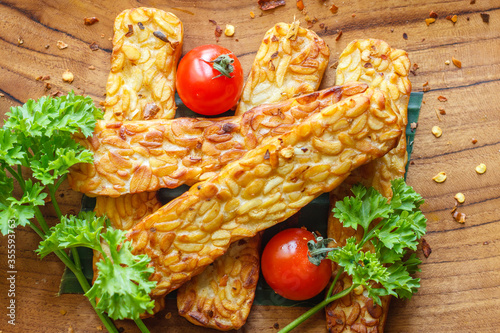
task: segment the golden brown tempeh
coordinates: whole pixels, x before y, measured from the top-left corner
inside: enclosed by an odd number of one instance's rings
[[[337,201],[350,194],[350,189],[353,184],[360,182],[367,186],[372,186],[388,199],[392,198],[391,180],[404,177],[407,158],[405,129],[407,121],[407,107],[411,88],[411,84],[407,77],[410,69],[410,62],[406,52],[402,50],[392,49],[386,42],[370,39],[351,42],[340,56],[337,72],[337,83],[341,84],[351,80],[355,80],[367,83],[372,87],[377,87],[388,94],[401,115],[403,132],[397,146],[384,156],[358,169],[340,186],[331,193],[330,197],[332,209]],[[370,299],[364,296],[361,289],[358,293],[354,292],[338,301],[332,303],[326,308],[327,320],[327,328],[329,332],[383,332],[389,307],[390,297],[381,297],[382,305],[378,306]],[[342,223],[330,213],[328,223],[328,237],[333,238],[335,242],[334,246],[344,245],[347,238],[356,235],[355,231],[350,228],[343,228]],[[351,277],[344,273],[335,287],[337,292],[349,287],[352,283]]]
[[[116,17],[114,27],[113,48],[111,62],[111,71],[107,81],[104,120],[109,121],[138,120],[145,119],[170,119],[175,117],[175,101],[174,96],[176,66],[182,51],[183,37],[183,27],[181,22],[174,14],[151,8],[140,7],[124,11]]]
[[[84,146],[94,152],[94,164],[76,164],[71,170],[68,179],[73,189],[93,196],[97,195],[118,196],[123,194],[157,190],[161,188],[173,188],[185,183],[191,185],[198,181],[208,179],[228,163],[238,159],[247,151],[254,148],[265,138],[282,134],[311,114],[319,112],[320,109],[367,89],[367,84],[351,83],[341,87],[334,87],[281,102],[257,107],[240,116],[215,119],[197,118],[179,118],[170,120],[137,121],[112,123],[104,121],[97,122],[94,137],[87,139],[79,139]]]
[[[328,63],[330,52],[325,42],[312,31],[299,26],[299,22],[295,21],[291,24],[279,23],[267,31],[257,53],[241,97],[236,110],[236,115],[240,115],[254,107],[266,103],[273,103],[317,90]]]
[[[301,123],[293,126],[288,133],[270,139],[248,152],[239,160],[229,163],[215,176],[194,186],[188,191],[139,223],[127,236],[133,241],[134,253],[148,253],[156,270],[150,279],[158,281],[156,289],[152,292],[152,296],[161,296],[177,288],[226,252],[230,244],[245,237],[250,237],[261,231],[286,219],[322,193],[330,191],[341,183],[353,169],[383,155],[394,147],[401,133],[399,115],[391,107],[383,93],[377,90],[370,90],[332,105],[309,117]]]
[[[258,234],[250,238],[245,238],[231,244],[227,252],[201,273],[180,287],[177,292],[177,303],[180,314],[194,324],[221,330],[238,329],[246,323],[255,295],[255,290],[259,276],[260,258],[259,250],[262,237]]]

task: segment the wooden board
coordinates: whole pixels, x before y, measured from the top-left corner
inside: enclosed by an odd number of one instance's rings
[[[346,45],[353,39],[372,37],[386,40],[391,46],[408,50],[411,60],[420,67],[411,78],[414,91],[422,91],[425,82],[431,90],[425,93],[408,181],[427,201],[423,209],[429,221],[427,239],[433,252],[421,267],[422,289],[409,301],[392,301],[386,332],[493,332],[500,327],[500,95],[500,7],[497,0],[477,0],[474,5],[469,1],[437,0],[429,3],[417,0],[332,1],[304,0],[309,18],[318,20],[313,29],[330,45],[332,64]],[[85,93],[102,102],[108,73],[113,19],[124,9],[136,6],[149,6],[171,11],[183,21],[185,28],[184,53],[198,45],[215,43],[214,26],[207,20],[214,19],[219,25],[232,24],[237,28],[234,38],[222,36],[218,43],[236,52],[247,74],[265,31],[278,21],[291,22],[294,16],[305,23],[305,15],[297,10],[294,0],[288,0],[286,6],[266,12],[259,10],[256,0],[240,1],[64,1],[60,0],[28,1],[1,1],[0,47],[0,114],[5,114],[10,107],[54,91]],[[5,314],[8,288],[7,279],[6,238],[0,238],[0,330],[4,332],[67,332],[71,326],[75,332],[99,332],[100,321],[83,295],[56,296],[63,265],[53,254],[40,261],[33,252],[39,240],[36,234],[25,228],[16,231],[16,327],[8,326]],[[255,306],[242,332],[275,332],[302,313],[306,309]],[[175,304],[169,303],[166,309],[153,318],[145,321],[152,332],[204,332],[177,315]],[[64,186],[60,193],[63,213],[78,212],[81,195]],[[456,223],[450,214],[457,191],[465,194],[467,200],[459,209],[468,216],[464,224]],[[299,328],[299,332],[320,332],[325,330],[324,316],[320,313]],[[63,83],[60,76],[67,68],[75,74],[73,84]],[[321,87],[334,85],[334,69],[328,69]],[[448,180],[440,185],[430,179],[440,171],[448,173]],[[83,17],[96,16],[101,21],[93,26],[83,26]],[[36,77],[50,75],[51,90],[47,92],[42,81],[36,81]],[[437,21],[429,26],[424,23],[431,10],[439,14]],[[430,132],[435,124],[443,129],[443,136],[437,140]],[[483,175],[475,174],[474,167],[484,162],[489,170]],[[444,63],[453,57],[462,61],[462,69]],[[128,332],[137,332],[132,322],[118,322]],[[68,49],[60,50],[56,46],[58,39],[68,44]],[[479,15],[483,12],[490,15],[489,23],[484,23]],[[88,45],[94,41],[99,45],[99,51],[91,51]],[[336,15],[328,9],[334,3],[340,8]],[[454,24],[445,17],[458,14],[458,21]],[[446,115],[436,115],[437,108],[445,108]],[[439,102],[437,96],[445,96],[448,102]],[[52,210],[44,210],[46,216],[55,216]],[[342,30],[342,35],[337,42],[337,29]]]

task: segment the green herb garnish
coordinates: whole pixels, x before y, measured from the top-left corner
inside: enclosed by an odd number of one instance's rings
[[[154,303],[148,294],[157,283],[148,280],[154,268],[147,267],[150,260],[146,255],[136,256],[132,254],[130,242],[125,241],[125,232],[106,227],[106,218],[98,218],[92,213],[83,213],[78,216],[63,216],[56,199],[56,191],[65,179],[70,167],[78,163],[93,163],[93,154],[71,138],[73,134],[79,133],[87,137],[92,135],[95,127],[96,119],[102,119],[102,113],[94,104],[90,97],[77,96],[72,91],[66,96],[55,98],[45,96],[36,101],[30,100],[22,106],[12,107],[0,132],[0,232],[4,235],[10,234],[15,227],[29,225],[42,239],[37,251],[42,258],[53,251],[75,275],[94,309],[109,332],[119,332],[105,312],[113,319],[133,318],[142,332],[149,332],[138,316],[145,312],[151,313]],[[104,259],[97,264],[100,272],[92,288],[83,274],[78,254],[75,248],[80,246],[86,247],[99,251]],[[48,195],[60,221],[50,230],[40,210],[40,206],[44,206]],[[21,191],[14,191],[14,181],[17,182]],[[68,255],[64,249],[71,249],[73,260]]]
[[[359,241],[354,237],[349,238],[344,246],[321,251],[313,240],[309,247],[323,256],[325,251],[329,251],[326,257],[339,265],[338,271],[324,301],[315,306],[284,328],[281,332],[289,332],[311,316],[335,300],[348,294],[357,287],[362,286],[375,303],[381,304],[380,297],[390,295],[401,298],[410,298],[420,288],[420,280],[409,275],[419,271],[418,266],[421,262],[413,252],[408,256],[408,252],[417,250],[418,241],[426,231],[426,219],[420,209],[424,199],[401,179],[392,181],[393,198],[390,202],[372,187],[368,189],[361,185],[357,185],[352,188],[353,197],[345,197],[342,201],[338,201],[333,211],[335,217],[339,219],[345,227],[362,228],[363,234]],[[344,271],[352,277],[352,285],[336,294],[332,294],[335,283]],[[364,247],[368,244],[372,245],[373,252],[364,252]],[[377,219],[381,220],[377,223],[372,222]],[[324,244],[326,240],[320,240]]]

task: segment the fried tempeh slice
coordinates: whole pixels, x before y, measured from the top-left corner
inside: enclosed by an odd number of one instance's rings
[[[236,115],[240,115],[249,110],[253,107],[265,103],[272,103],[288,99],[299,95],[316,91],[318,88],[329,60],[329,50],[325,42],[312,31],[301,27],[299,21],[295,21],[291,24],[278,23],[266,33],[257,53],[241,97],[236,110]]]
[[[245,324],[255,296],[255,290],[259,275],[260,257],[259,250],[262,236],[258,233],[255,237],[245,238],[231,244],[226,253],[217,259],[204,271],[180,287],[177,292],[177,302],[179,313],[193,324],[225,331],[239,328]]]
[[[402,50],[393,49],[384,41],[369,39],[352,41],[340,56],[337,71],[337,83],[342,84],[351,80],[361,81],[385,91],[391,98],[392,103],[397,107],[401,116],[403,132],[397,146],[384,156],[358,169],[340,186],[331,193],[330,197],[332,209],[337,201],[350,194],[350,189],[353,184],[360,182],[368,187],[372,186],[388,199],[392,198],[391,180],[404,177],[407,158],[405,129],[407,122],[407,109],[411,87],[408,75],[410,68],[410,63],[407,53]],[[372,300],[363,295],[363,290],[359,290],[345,297],[341,300],[328,305],[326,309],[327,319],[327,329],[331,332],[383,332],[390,302],[390,297],[381,297],[381,306],[374,304]],[[335,246],[344,245],[348,237],[355,236],[355,231],[351,228],[343,228],[341,222],[330,214],[328,224],[328,237],[335,239]],[[335,288],[336,293],[352,285],[352,279],[344,272]]]
[[[309,117],[301,123],[293,126],[288,133],[270,139],[248,152],[238,160],[228,164],[215,176],[194,186],[188,191],[144,219],[127,235],[132,242],[135,253],[145,253],[150,256],[155,272],[150,279],[158,281],[152,296],[160,296],[176,289],[226,252],[231,243],[250,236],[285,220],[322,193],[330,191],[337,186],[356,168],[382,156],[394,147],[401,133],[399,116],[387,101],[383,93],[377,90],[370,90],[332,105]],[[383,126],[373,130],[372,125],[382,122]]]
[[[259,106],[247,112],[243,115],[216,119],[196,118],[179,118],[171,120],[160,120],[121,122],[112,123],[104,121],[97,121],[94,137],[88,139],[80,138],[81,144],[94,153],[94,164],[78,164],[71,168],[68,180],[73,189],[93,196],[97,195],[118,196],[123,194],[157,190],[161,188],[174,188],[184,184],[191,185],[201,180],[208,179],[229,162],[237,160],[247,151],[254,148],[265,138],[282,134],[311,114],[318,113],[320,109],[367,89],[367,84],[352,83],[341,87],[334,87],[273,104]]]
[[[175,117],[175,76],[177,63],[182,52],[183,36],[183,26],[181,22],[174,14],[151,8],[140,7],[124,11],[115,18],[114,28],[113,47],[111,61],[111,70],[107,81],[104,120],[109,121],[114,121],[152,119],[170,119]]]

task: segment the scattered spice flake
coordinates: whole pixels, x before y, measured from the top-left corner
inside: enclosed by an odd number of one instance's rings
[[[258,4],[261,10],[265,10],[264,11],[276,8],[277,7],[286,5],[285,0],[258,0]]]
[[[275,329],[279,329],[280,325],[279,327],[279,322],[278,324],[277,322],[273,324],[273,328]]]
[[[415,163],[412,159],[410,162],[410,165],[415,165]]]
[[[217,24],[217,22],[215,20],[209,19],[209,22],[216,26]]]
[[[72,73],[68,70],[66,70],[62,75],[62,80],[69,83],[72,83],[74,79],[74,77],[73,73]]]
[[[433,180],[437,183],[443,183],[447,178],[446,173],[444,172],[440,172],[431,179]]]
[[[62,316],[63,314],[63,316],[67,314],[67,311],[62,309],[59,311]]]
[[[101,38],[105,38],[105,35],[103,34],[100,35]]]
[[[440,114],[442,115],[446,115],[446,112],[444,108],[438,108]]]
[[[215,34],[216,39],[217,37],[217,41],[218,39],[222,34],[222,32],[223,32],[221,27],[218,25],[216,25],[214,34]]]
[[[475,171],[479,174],[484,174],[486,171],[486,165],[483,163],[479,164],[475,169]]]
[[[440,122],[441,121],[442,121],[437,109],[435,109],[436,116]]]
[[[320,23],[319,26],[321,29],[324,29],[325,25],[324,23]]]
[[[457,15],[453,15],[451,19],[452,22],[455,23],[457,22],[458,18],[458,16]]]
[[[45,90],[47,91],[51,89],[52,87],[50,83],[46,82],[44,86]]]
[[[138,22],[137,24],[140,30],[144,30],[145,28],[142,22]]]
[[[270,158],[270,154],[269,150],[266,150],[264,157],[265,160],[268,160]]]
[[[453,197],[455,198],[457,202],[461,204],[465,202],[465,197],[463,193],[459,192],[460,193],[455,193],[457,194]]]
[[[0,94],[0,98],[3,97],[5,97],[5,94],[1,93]]]
[[[250,16],[253,20],[255,17],[255,15],[253,11],[250,11]]]
[[[336,5],[332,4],[331,8],[330,6],[330,10],[333,14],[337,14],[338,10],[338,7]]]
[[[56,91],[49,94],[53,97],[59,97],[63,95],[63,94],[62,92],[58,90],[59,91]]]
[[[429,82],[428,84],[428,81],[427,81],[423,83],[423,87],[428,86]]]
[[[89,26],[94,24],[100,21],[99,20],[97,17],[85,17],[84,20],[84,24]]]
[[[45,45],[45,49],[47,49],[51,46],[48,44],[47,44]]]
[[[89,46],[92,51],[97,51],[99,48],[98,44],[96,42],[92,42]]]
[[[91,70],[95,70],[96,69],[95,66],[91,65],[87,67],[89,68],[87,69]]]
[[[356,16],[356,14],[354,13],[351,15],[354,19]]]
[[[429,86],[425,86],[427,87],[423,87],[423,92],[427,92],[431,90]]]
[[[339,30],[339,31],[336,38],[335,37],[335,41],[339,41],[339,40],[341,37],[343,33],[342,30]]]
[[[417,74],[416,72],[419,68],[419,66],[416,62],[415,64],[414,62],[413,67],[410,71],[415,77]]]
[[[443,96],[441,96],[441,95],[436,98],[441,102],[446,102],[447,100],[447,98]]]
[[[476,0],[471,0],[470,3],[472,5],[476,3]]]
[[[425,239],[426,238],[422,238],[421,240],[422,246],[422,251],[426,259],[427,258],[428,258],[432,252],[432,250],[430,246]]]
[[[410,124],[411,132],[413,132],[418,128],[418,124],[417,122],[413,122]]]
[[[403,37],[406,41],[408,38],[408,37],[407,33],[403,33]]]
[[[438,18],[438,14],[434,11],[432,11],[429,13],[429,17],[432,18],[436,19]]]
[[[18,46],[20,46],[24,44],[24,39],[23,41],[22,37],[18,37]]]
[[[67,48],[68,46],[67,44],[60,40],[56,42],[56,44],[59,49],[62,50]]]
[[[427,26],[428,26],[436,21],[436,19],[434,18],[429,18],[425,19],[425,22]]]
[[[133,26],[132,24],[128,24],[127,27],[128,27],[128,31],[125,35],[125,37],[130,37],[132,36],[134,32],[133,30]]]
[[[336,61],[329,67],[333,69],[337,69],[339,63],[337,62],[339,61]]]
[[[172,315],[172,314],[173,313],[169,312],[165,315],[165,319],[168,319],[166,320],[171,319]]]
[[[99,331],[102,331],[103,330],[103,326],[101,324],[99,327],[98,325],[96,329]]]
[[[297,0],[296,5],[298,10],[301,11],[304,9],[304,5],[302,0]]]
[[[481,18],[484,23],[489,23],[489,21],[490,15],[487,13],[480,13]]]
[[[473,143],[471,144],[475,144],[479,141],[476,140],[478,139],[472,138],[471,142]]]
[[[449,59],[448,61],[447,59],[445,62],[445,65],[449,65],[450,63]]]
[[[229,37],[235,36],[234,35],[235,31],[235,27],[232,25],[228,24],[227,23],[224,31],[224,34]]]
[[[456,67],[461,68],[462,66],[461,61],[457,60],[456,58],[452,56],[452,61],[453,63]]]
[[[452,211],[452,215],[456,222],[461,223],[461,224],[465,223],[466,217],[467,216],[463,213],[457,212],[459,211],[455,209]]]

